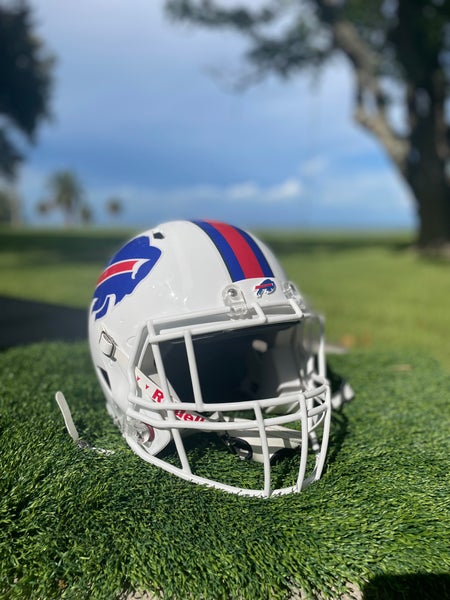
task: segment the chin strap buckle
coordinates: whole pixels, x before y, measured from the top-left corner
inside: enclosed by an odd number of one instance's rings
[[[86,449],[93,450],[101,454],[105,454],[107,455],[114,454],[114,451],[93,447],[86,441],[81,439],[74,423],[70,409],[64,395],[61,391],[56,391],[55,398],[63,416],[67,431],[74,442],[80,449]]]
[[[251,445],[247,441],[240,438],[231,436],[226,432],[225,435],[221,436],[220,435],[221,439],[229,450],[234,454],[238,456],[239,459],[246,461],[252,459],[253,455],[253,451]]]

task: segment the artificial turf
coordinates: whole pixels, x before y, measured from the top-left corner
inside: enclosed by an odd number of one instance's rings
[[[326,470],[321,480],[300,494],[264,500],[237,496],[187,483],[142,461],[130,451],[109,418],[91,366],[86,342],[68,344],[50,343],[14,348],[0,354],[0,597],[7,599],[27,598],[114,599],[138,591],[179,599],[273,599],[293,597],[339,598],[342,593],[367,598],[450,598],[449,396],[450,376],[436,362],[419,352],[366,351],[331,357],[333,369],[348,378],[357,392],[354,400],[333,417],[332,436]],[[96,446],[115,451],[111,456],[77,448],[66,432],[53,396],[62,388],[72,408],[74,420],[82,436]]]

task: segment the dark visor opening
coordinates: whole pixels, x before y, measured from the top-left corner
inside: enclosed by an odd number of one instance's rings
[[[267,378],[267,356],[282,336],[286,343],[291,337],[294,326],[290,323],[224,332],[194,338],[193,342],[203,399],[204,403],[219,403],[249,400],[259,398],[260,384],[263,378]],[[187,402],[194,402],[190,373],[184,341],[183,339],[161,343],[160,347],[167,378],[181,400]],[[268,391],[266,381],[264,394],[268,397],[276,395],[275,382],[273,389]]]

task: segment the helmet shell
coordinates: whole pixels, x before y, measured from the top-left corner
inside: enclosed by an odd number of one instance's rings
[[[299,437],[324,424],[323,444],[314,444],[319,448],[316,466],[308,481],[319,478],[325,457],[330,419],[329,389],[323,373],[324,359],[313,356],[324,351],[320,341],[313,351],[303,348],[305,306],[300,295],[269,248],[249,232],[227,224],[210,221],[171,221],[147,230],[128,241],[112,258],[99,278],[89,310],[89,345],[97,376],[107,401],[107,408],[132,449],[146,460],[191,481],[212,485],[232,492],[271,496],[269,440],[278,451],[299,445]],[[254,418],[241,421],[229,416],[238,402],[204,405],[197,370],[196,335],[240,333],[241,328],[252,353],[266,353],[264,365],[266,380],[277,381],[268,396],[238,405],[254,412]],[[182,438],[196,429],[228,435],[227,429],[239,430],[242,441],[260,449],[259,455],[264,464],[264,490],[248,490],[223,484],[191,473]],[[188,401],[178,396],[166,375],[161,344],[178,338],[185,345],[189,376],[194,398]],[[269,352],[263,339],[250,340],[248,332],[257,325],[263,328],[271,324],[283,326],[279,345]],[[180,469],[156,456],[170,441],[174,441],[182,464]],[[296,485],[278,492],[299,491],[304,486],[308,441],[301,448],[300,473]],[[300,418],[300,432],[278,426]],[[211,413],[220,415],[217,421],[208,420]],[[276,416],[282,408],[288,416]],[[222,347],[215,337],[215,349]],[[181,410],[179,402],[186,402]]]

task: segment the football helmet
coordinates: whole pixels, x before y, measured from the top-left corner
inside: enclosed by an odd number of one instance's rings
[[[184,479],[239,494],[265,497],[299,491],[321,476],[328,444],[331,409],[330,388],[326,373],[322,319],[309,309],[297,288],[287,277],[280,264],[266,245],[243,229],[219,222],[195,220],[167,222],[134,237],[115,254],[99,278],[89,312],[89,344],[96,373],[106,399],[107,409],[133,451],[143,459]],[[279,467],[286,461],[290,469]]]

